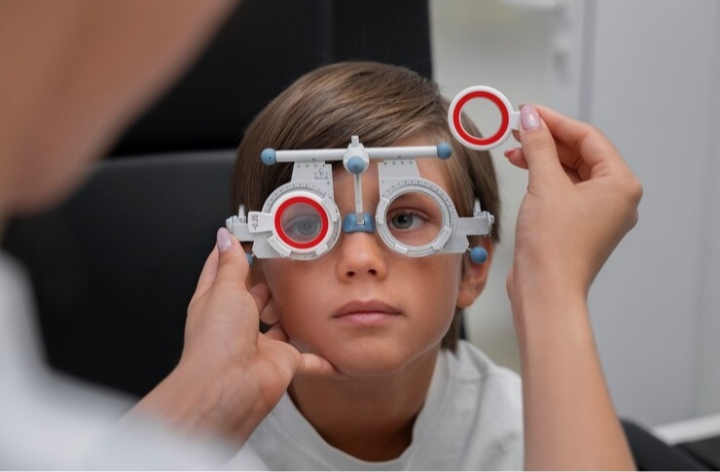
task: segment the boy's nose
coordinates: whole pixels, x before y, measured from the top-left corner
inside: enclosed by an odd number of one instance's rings
[[[375,233],[356,232],[342,234],[337,244],[338,255],[337,264],[338,278],[349,281],[367,276],[381,279],[387,276],[387,249],[384,244]]]

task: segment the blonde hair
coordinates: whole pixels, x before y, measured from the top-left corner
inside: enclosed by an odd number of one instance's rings
[[[488,152],[467,149],[452,138],[447,122],[448,101],[439,92],[437,84],[404,67],[372,62],[343,62],[321,67],[301,77],[267,105],[249,125],[237,152],[233,178],[233,209],[243,204],[248,211],[261,209],[267,197],[279,186],[291,180],[292,164],[263,165],[258,157],[264,148],[286,149],[341,148],[346,147],[352,135],[358,135],[366,147],[390,146],[399,141],[421,135],[428,135],[452,144],[452,158],[445,161],[451,184],[450,194],[459,216],[471,216],[475,197],[479,199],[483,208],[496,216],[491,236],[494,242],[499,242],[500,226],[500,204],[494,165]],[[454,351],[464,310],[456,309],[453,322],[441,345]],[[474,135],[481,135],[473,123],[463,115],[463,127]]]

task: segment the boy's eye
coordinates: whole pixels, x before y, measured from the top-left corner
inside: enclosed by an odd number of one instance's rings
[[[400,230],[409,230],[418,229],[425,221],[425,219],[419,215],[411,212],[396,212],[388,218],[389,227]]]
[[[323,230],[324,226],[323,215],[320,214],[317,208],[307,202],[299,201],[288,206],[281,214],[280,218],[281,232],[288,238],[296,243],[308,243],[319,237]]]
[[[397,243],[409,247],[417,247],[429,244],[439,236],[443,228],[443,213],[438,203],[431,196],[419,191],[411,191],[399,195],[390,203],[389,208],[385,216],[388,230]]]
[[[314,239],[319,233],[322,227],[322,222],[320,216],[316,214],[300,216],[290,219],[287,223],[283,225],[285,231],[288,236],[298,241],[308,241]]]

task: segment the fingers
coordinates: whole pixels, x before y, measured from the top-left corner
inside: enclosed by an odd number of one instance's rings
[[[559,175],[557,167],[551,164],[548,156],[557,156],[552,161],[557,161],[573,181],[584,181],[597,176],[615,172],[619,168],[627,168],[626,164],[611,142],[596,128],[586,123],[569,118],[546,107],[530,105],[524,105],[521,110],[521,129],[514,132],[514,136],[522,143],[522,147],[508,150],[504,153],[510,163],[520,168],[529,169],[532,179],[534,174],[544,179]],[[551,138],[553,145],[549,144]]]
[[[643,192],[641,183],[631,170],[616,148],[604,135],[600,130],[586,123],[571,119],[545,107],[537,107],[540,113],[556,140],[558,147],[560,160],[564,166],[574,169],[583,181],[600,177],[611,177],[616,186],[615,190],[626,197],[631,205],[635,207],[639,204]]]
[[[268,304],[270,297],[270,293],[267,285],[263,284],[258,284],[251,287],[248,291],[252,296],[256,304],[258,313],[262,314]]]
[[[317,355],[308,353],[302,353],[300,365],[296,374],[296,376],[303,377],[308,376],[321,376],[344,377],[346,376],[337,369],[327,360]]]
[[[217,272],[219,261],[219,256],[217,246],[215,246],[206,260],[200,275],[193,298],[194,299],[203,295],[212,285],[215,279]]]
[[[622,158],[613,145],[598,129],[586,123],[569,118],[547,108],[538,105],[537,109],[558,144],[558,148],[563,150],[559,154],[562,164],[579,171],[586,165],[592,175],[583,176],[584,180],[591,177],[613,165],[625,165]]]
[[[217,236],[217,243],[208,257],[205,262],[198,281],[191,303],[202,296],[220,279],[226,283],[235,285],[240,281],[244,281],[247,277],[249,271],[249,267],[243,251],[238,241],[224,228],[219,228]]]
[[[508,156],[511,161],[521,166],[527,165],[529,172],[529,178],[528,187],[531,189],[539,185],[553,185],[558,183],[566,177],[557,156],[557,150],[553,136],[533,105],[524,105],[521,110],[519,135],[522,145],[522,152],[515,151]]]
[[[264,336],[270,339],[278,341],[287,342],[290,340],[287,334],[283,329],[280,323],[274,323],[269,330],[264,333]]]
[[[519,168],[527,170],[528,169],[528,165],[523,153],[522,148],[514,148],[504,151],[505,156],[509,162]]]
[[[240,287],[244,289],[246,280],[249,272],[249,265],[244,252],[238,240],[225,228],[220,228],[217,233],[217,247],[219,255],[219,261],[214,285],[234,289]]]
[[[301,353],[293,346],[289,342],[289,338],[287,334],[283,329],[280,323],[275,323],[267,332],[262,335],[268,340],[284,343],[291,350],[283,352],[292,352],[291,361],[293,376],[302,377],[328,376],[339,377],[345,376],[331,364],[327,359],[312,353]]]

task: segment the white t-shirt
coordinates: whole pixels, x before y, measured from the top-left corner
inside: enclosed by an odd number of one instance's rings
[[[398,458],[389,461],[371,462],[360,460],[327,444],[297,409],[287,394],[250,437],[249,444],[271,470],[509,470],[523,469],[522,403],[520,378],[514,372],[496,365],[476,347],[469,342],[461,341],[455,354],[443,349],[439,355],[425,404],[414,425],[412,443]]]

